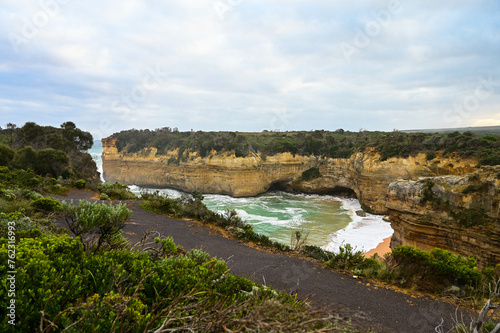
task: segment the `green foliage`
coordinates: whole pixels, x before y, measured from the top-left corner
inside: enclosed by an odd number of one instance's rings
[[[458,208],[453,210],[450,210],[450,214],[456,222],[465,227],[470,227],[474,226],[483,225],[487,223],[489,219],[484,208],[468,209],[462,209]]]
[[[106,183],[97,186],[98,191],[102,194],[105,194],[111,200],[127,200],[136,199],[136,195],[129,191],[128,185],[116,182],[112,184]],[[101,200],[107,200],[106,198]]]
[[[117,139],[117,148],[128,153],[136,153],[147,147],[154,147],[158,149],[158,153],[162,154],[179,148],[178,157],[172,156],[170,163],[177,163],[187,157],[186,153],[196,153],[205,158],[212,151],[233,153],[237,156],[248,156],[260,152],[263,157],[286,152],[308,156],[311,155],[335,158],[349,158],[353,153],[375,148],[380,154],[382,161],[392,157],[407,157],[421,152],[426,153],[428,160],[434,159],[440,150],[446,155],[456,153],[465,157],[476,157],[483,165],[500,165],[500,135],[489,135],[483,136],[469,132],[461,133],[457,132],[446,134],[433,133],[373,132],[333,132],[323,131],[274,133],[270,132],[256,133],[212,132],[180,132],[167,128],[153,130],[131,130],[113,134],[113,138]]]
[[[26,188],[27,189],[35,189],[39,188],[42,183],[43,178],[37,175],[30,169],[26,170],[15,170],[11,171],[10,169],[3,167],[0,171],[0,182],[5,186]]]
[[[120,251],[86,252],[81,243],[67,236],[57,237],[41,235],[39,237],[20,239],[17,244],[16,269],[16,327],[9,326],[6,315],[0,319],[0,331],[5,332],[29,332],[47,329],[53,324],[51,331],[88,332],[108,332],[112,331],[135,332],[145,332],[155,329],[168,322],[164,328],[174,330],[215,331],[247,329],[254,331],[263,330],[262,321],[274,331],[316,331],[333,323],[308,310],[307,306],[286,295],[256,284],[245,278],[231,275],[224,261],[207,259],[208,255],[199,250],[187,255],[174,255],[160,259],[153,259],[144,253],[125,250]],[[7,263],[8,255],[7,239],[1,238],[0,243],[0,263]],[[0,306],[5,309],[9,301],[6,288],[0,288]],[[6,269],[1,269],[2,282],[6,279]]]
[[[37,222],[25,216],[19,211],[9,213],[0,213],[0,238],[9,238],[12,234],[9,235],[9,226],[14,228],[15,232],[13,233],[16,241],[22,238],[27,237],[35,237],[40,235],[42,231],[47,231],[46,228],[41,227]]]
[[[304,171],[301,175],[298,180],[299,182],[304,181],[309,181],[322,177],[322,176],[318,168],[316,167],[314,167]]]
[[[300,252],[307,256],[317,260],[321,262],[325,262],[328,261],[331,255],[330,252],[328,252],[324,250],[318,246],[314,245],[304,245]]]
[[[210,261],[210,257],[211,258],[209,254],[201,250],[197,249],[192,249],[185,255],[199,265],[202,265]]]
[[[173,237],[169,237],[161,239],[157,237],[156,239],[155,237],[155,243],[159,243],[161,246],[163,256],[166,257],[177,254],[179,250],[178,246],[174,243]]]
[[[62,203],[62,216],[69,229],[75,236],[80,237],[80,240],[86,249],[91,249],[98,250],[102,248],[106,248],[119,249],[125,247],[127,243],[122,235],[122,230],[126,221],[131,217],[132,211],[127,208],[125,204],[109,205],[97,203],[92,203],[87,201],[81,200],[78,205],[74,205],[73,202],[69,203],[65,202]]]
[[[363,252],[355,249],[350,244],[346,244],[339,247],[339,253],[329,253],[328,259],[325,263],[326,266],[332,268],[346,270],[352,270],[355,268],[361,269],[366,268],[366,259]]]
[[[15,169],[32,170],[37,174],[44,176],[49,175],[56,178],[61,177],[66,179],[73,178],[82,178],[95,184],[100,183],[97,167],[91,156],[85,151],[91,148],[93,143],[92,135],[77,128],[73,122],[67,122],[62,124],[60,129],[48,126],[40,126],[33,122],[29,122],[20,128],[13,124],[9,124],[6,129],[0,129],[0,139],[5,138],[10,147],[0,144],[0,165],[8,165]],[[9,162],[4,164],[3,162],[8,156]]]
[[[15,151],[6,145],[0,143],[0,166],[8,166],[12,161],[14,157],[15,153]]]
[[[105,193],[100,193],[99,197],[101,201],[102,200],[109,201],[112,199]]]
[[[85,189],[87,187],[87,183],[86,180],[82,179],[80,179],[78,180],[73,183],[73,187],[74,187],[78,189]]]
[[[37,151],[35,170],[38,174],[43,175],[51,175],[54,177],[58,177],[62,175],[63,171],[69,167],[69,158],[67,154],[63,151],[49,148]]]
[[[394,249],[391,254],[391,259],[396,270],[395,275],[403,286],[416,286],[425,291],[435,292],[443,289],[449,285],[463,285],[476,286],[481,278],[481,272],[477,270],[477,262],[473,257],[466,258],[441,249],[435,249],[430,252],[426,252],[409,246],[401,246]]]
[[[429,203],[433,203],[436,199],[435,195],[433,191],[434,183],[432,179],[427,179],[424,181],[423,196],[422,194],[421,204]]]
[[[45,198],[39,198],[32,201],[30,205],[37,209],[48,212],[54,212],[62,210],[62,206],[61,202],[55,199],[47,197],[43,197]]]
[[[13,163],[13,166],[18,169],[22,169],[27,170],[29,169],[34,170],[36,169],[37,159],[37,151],[32,148],[31,146],[27,146],[22,148],[18,150]]]

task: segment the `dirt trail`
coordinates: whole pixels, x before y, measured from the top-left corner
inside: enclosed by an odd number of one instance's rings
[[[426,333],[435,332],[435,327],[444,319],[446,326],[450,326],[457,310],[453,305],[426,297],[415,297],[376,285],[349,275],[339,273],[323,268],[315,262],[287,255],[256,249],[236,240],[226,238],[212,228],[188,221],[175,219],[147,212],[139,207],[139,202],[129,201],[127,206],[134,211],[132,217],[124,229],[125,236],[133,242],[138,242],[147,231],[159,231],[163,237],[172,236],[175,242],[188,250],[194,248],[202,249],[212,255],[226,261],[233,274],[247,277],[254,281],[297,295],[302,299],[308,298],[316,305],[325,307],[334,314],[352,318],[353,322],[366,327],[372,327],[378,332],[393,332]],[[58,199],[91,199],[93,193],[82,191],[71,191],[67,197]],[[466,313],[463,318],[469,318]]]

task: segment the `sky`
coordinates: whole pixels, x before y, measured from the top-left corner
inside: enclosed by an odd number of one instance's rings
[[[20,126],[29,121],[57,127],[65,121],[71,121],[98,139],[122,130],[170,127],[185,131],[335,130],[341,128],[351,131],[438,128],[500,125],[500,0],[453,1],[345,0],[196,0],[110,0],[106,1],[46,0],[0,0],[0,127],[12,122]]]

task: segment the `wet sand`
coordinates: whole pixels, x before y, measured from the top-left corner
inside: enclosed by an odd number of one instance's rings
[[[383,240],[383,242],[379,243],[377,247],[376,248],[371,250],[366,253],[365,252],[365,257],[370,257],[376,254],[382,257],[387,253],[391,252],[390,245],[390,243],[392,236]]]

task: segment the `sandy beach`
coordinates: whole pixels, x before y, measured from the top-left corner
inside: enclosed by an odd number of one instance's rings
[[[375,254],[377,254],[382,257],[387,253],[391,252],[390,246],[390,242],[392,237],[389,237],[385,239],[384,238],[383,242],[379,243],[377,247],[376,248],[371,250],[366,253],[365,252],[365,257],[370,257],[374,255]]]

